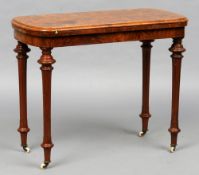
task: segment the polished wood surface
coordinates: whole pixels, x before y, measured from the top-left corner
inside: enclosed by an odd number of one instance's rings
[[[87,12],[72,13],[58,14],[53,14],[41,15],[27,16],[17,17],[13,19],[12,23],[14,28],[19,31],[24,33],[28,33],[32,35],[41,36],[64,36],[69,35],[90,34],[114,32],[131,31],[139,30],[156,29],[169,28],[178,27],[182,27],[186,25],[187,21],[186,17],[175,13],[157,9],[130,9],[128,10],[113,10],[109,11]]]
[[[14,50],[17,54],[18,66],[19,84],[19,91],[20,99],[19,97],[20,113],[20,124],[18,130],[20,132],[21,136],[21,144],[24,149],[27,147],[27,135],[29,131],[27,115],[27,82],[27,61],[28,57],[27,53],[31,51],[30,50],[27,45],[20,42],[18,42],[18,44],[16,48]]]
[[[177,144],[177,136],[180,131],[179,124],[178,125],[179,107],[180,84],[181,66],[181,62],[183,57],[182,53],[186,50],[185,49],[182,44],[182,38],[175,38],[174,40],[173,38],[173,43],[170,49],[169,49],[172,53],[171,57],[172,59],[172,105],[171,118],[171,122],[169,130],[171,134],[171,144],[172,146],[176,146]]]
[[[54,58],[52,57],[51,52],[52,48],[41,48],[42,52],[42,55],[38,61],[39,64],[41,64],[42,77],[43,91],[43,110],[44,108],[43,115],[43,121],[44,127],[43,125],[44,130],[43,131],[44,135],[43,138],[43,142],[41,145],[44,149],[44,162],[47,164],[51,163],[50,162],[51,149],[53,146],[51,135],[51,79],[53,67],[52,66],[55,62]]]
[[[42,37],[34,36],[15,31],[14,36],[15,34],[15,39],[24,43],[35,46],[40,47],[56,47],[75,46],[79,45],[96,44],[108,43],[117,42],[131,41],[146,40],[161,39],[165,38],[184,37],[184,28],[173,28],[169,29],[165,28],[167,29],[155,30],[146,30],[126,32],[105,33],[101,34],[83,35],[74,35],[62,37]]]
[[[17,40],[30,45],[41,47],[60,47],[77,45],[94,44],[128,41],[145,40],[149,40],[165,38],[182,37],[184,36],[184,32],[183,28],[187,25],[187,18],[181,15],[175,13],[157,9],[130,9],[128,10],[119,10],[92,12],[69,13],[29,16],[17,17],[12,20],[12,25],[15,31],[15,37]]]
[[[51,66],[56,62],[51,53],[51,50],[56,47],[74,46],[79,45],[131,41],[141,41],[143,63],[142,67],[143,73],[142,98],[142,110],[140,116],[142,120],[142,130],[139,135],[142,136],[148,131],[148,122],[151,115],[149,110],[150,80],[150,66],[152,42],[157,39],[172,38],[173,40],[173,44],[169,50],[172,52],[172,106],[170,131],[171,135],[171,152],[173,152],[177,144],[177,136],[180,130],[178,122],[180,81],[180,77],[182,54],[185,50],[182,44],[182,40],[185,34],[185,27],[187,24],[187,18],[181,15],[175,13],[157,9],[130,9],[126,10],[118,10],[91,12],[69,13],[60,14],[38,15],[31,16],[17,17],[12,20],[12,25],[14,29],[14,36],[18,43],[16,49],[19,66],[20,109],[20,126],[19,130],[22,136],[22,145],[27,145],[27,133],[29,130],[27,120],[26,82],[26,65],[27,53],[29,50],[27,45],[32,45],[38,47],[42,50],[42,54],[38,62],[41,66],[43,87],[43,113],[44,125],[42,146],[44,150],[44,164],[41,165],[46,168],[51,160],[51,149],[53,146],[51,135],[51,79],[53,67]]]
[[[152,40],[148,40],[150,41],[143,41],[141,46],[142,48],[142,72],[143,70],[142,77],[142,111],[140,115],[140,116],[142,119],[142,131],[144,135],[147,132],[148,128],[148,123],[149,119],[151,116],[149,109],[149,92],[150,86],[149,88],[150,82],[150,67],[151,53],[152,43],[151,45]]]

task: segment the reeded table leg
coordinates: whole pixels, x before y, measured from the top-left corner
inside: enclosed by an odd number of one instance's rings
[[[171,124],[169,130],[169,131],[171,134],[171,139],[170,152],[174,152],[177,144],[177,136],[180,131],[178,121],[179,103],[180,82],[181,65],[181,61],[183,57],[182,52],[186,51],[185,50],[183,47],[182,42],[182,38],[174,38],[173,41],[173,43],[170,49],[169,49],[172,53],[171,58],[172,56],[172,103],[171,120]]]
[[[46,168],[50,162],[51,149],[53,146],[52,140],[51,137],[51,76],[53,68],[52,65],[55,61],[52,56],[51,53],[52,48],[41,48],[42,52],[42,56],[41,57],[38,61],[41,65],[42,76],[43,90],[43,118],[44,126],[43,124],[44,129],[43,131],[44,133],[43,138],[43,142],[41,145],[44,149],[44,161],[41,165],[41,168]]]
[[[148,122],[151,115],[149,111],[149,94],[150,76],[150,58],[152,45],[151,44],[152,40],[148,40],[150,41],[142,41],[142,43],[143,43],[141,47],[142,47],[143,63],[142,69],[143,71],[143,75],[142,92],[142,111],[140,115],[140,116],[142,119],[142,130],[139,134],[139,136],[142,136],[147,132],[148,128]]]
[[[27,141],[27,133],[29,132],[27,116],[27,91],[26,82],[27,76],[26,78],[27,70],[27,61],[28,57],[27,52],[31,51],[30,50],[26,44],[19,42],[18,43],[18,44],[14,50],[17,54],[18,63],[18,67],[19,85],[19,90],[20,108],[20,124],[18,130],[20,132],[21,138],[21,144],[25,152],[30,152],[30,149],[28,148]]]

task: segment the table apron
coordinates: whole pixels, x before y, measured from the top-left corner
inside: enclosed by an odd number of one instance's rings
[[[95,34],[79,35],[62,36],[58,37],[43,37],[35,36],[15,30],[14,33],[15,39],[21,42],[26,44],[31,45],[38,47],[52,47],[50,48],[59,47],[70,46],[81,45],[94,44],[111,43],[116,42],[133,41],[152,40],[156,39],[173,38],[183,38],[185,32],[184,27],[181,27],[177,28],[172,28],[153,30],[131,31],[122,32],[110,33]]]

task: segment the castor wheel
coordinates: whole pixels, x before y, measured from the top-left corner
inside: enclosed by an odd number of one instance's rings
[[[142,132],[139,132],[138,136],[141,137],[145,135],[147,131],[143,132],[145,131],[140,131]]]
[[[46,169],[48,166],[50,162],[43,162],[40,166],[41,169]]]
[[[175,146],[170,146],[169,151],[171,153],[175,152],[176,148]]]
[[[23,150],[27,153],[30,153],[30,148],[26,145],[21,147],[24,149]]]

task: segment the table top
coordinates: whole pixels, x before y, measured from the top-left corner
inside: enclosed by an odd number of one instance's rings
[[[107,33],[127,31],[148,30],[158,29],[169,28],[183,27],[187,25],[187,18],[181,15],[171,12],[163,10],[157,9],[143,9],[136,9],[114,10],[106,11],[84,12],[71,13],[53,14],[39,15],[27,16],[15,17],[12,21],[12,25],[15,30],[28,34],[37,36],[46,37],[51,37],[73,35],[91,34],[102,33]]]

